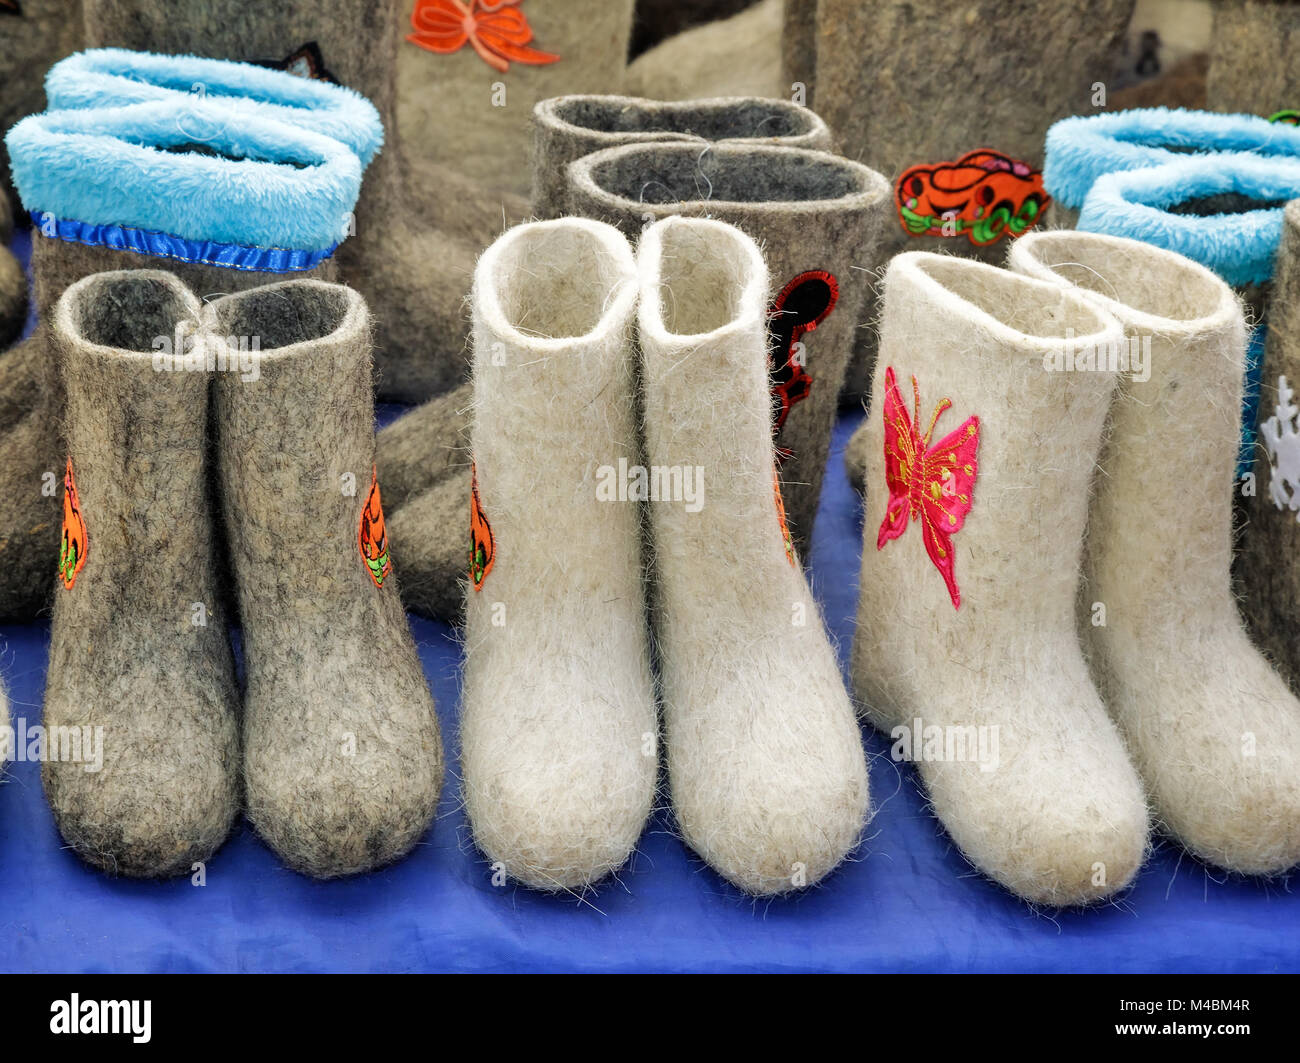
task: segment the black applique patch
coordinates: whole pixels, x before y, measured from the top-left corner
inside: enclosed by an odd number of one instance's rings
[[[769,372],[772,400],[774,437],[780,433],[792,408],[810,394],[813,381],[805,366],[802,337],[815,329],[833,310],[838,299],[838,282],[832,274],[821,269],[801,273],[788,282],[774,300],[769,311]],[[777,448],[777,462],[784,462],[793,454],[788,448]]]
[[[317,42],[312,41],[307,43],[281,60],[258,60],[255,64],[274,69],[281,70],[303,78],[323,81],[335,84],[341,83],[325,65],[322,54]]]
[[[7,14],[21,17],[23,13],[19,0],[0,0],[0,14]]]

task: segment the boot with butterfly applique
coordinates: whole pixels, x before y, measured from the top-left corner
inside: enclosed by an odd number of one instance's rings
[[[634,354],[630,335],[637,292],[632,250],[617,229],[584,219],[564,219],[516,227],[499,239],[479,261],[473,294],[474,338],[473,474],[470,494],[460,504],[472,507],[461,720],[463,797],[478,848],[512,878],[544,891],[581,891],[625,865],[652,808],[658,765],[657,725],[642,582],[640,507],[629,478],[639,462]]]
[[[888,184],[877,171],[830,153],[790,147],[721,143],[711,144],[657,142],[609,148],[583,157],[569,166],[569,207],[576,213],[612,223],[633,239],[648,221],[676,215],[706,216],[733,224],[762,245],[773,283],[768,306],[772,419],[783,495],[797,552],[805,558],[813,530],[843,376],[860,326],[889,204]]]
[[[1009,265],[1023,273],[1067,285],[1120,320],[1128,335],[1090,516],[1081,600],[1098,686],[1132,751],[1161,825],[1199,858],[1221,867],[1250,874],[1281,874],[1300,862],[1300,702],[1246,634],[1234,597],[1231,578],[1234,475],[1247,334],[1241,303],[1226,283],[1206,268],[1174,252],[1126,238],[1065,232],[1037,234],[1014,247]],[[1291,509],[1277,512],[1268,473],[1259,482],[1250,526],[1245,529],[1247,575],[1267,578],[1293,560],[1281,545],[1296,522]],[[1291,420],[1293,408],[1270,386],[1261,427],[1265,454]],[[1269,326],[1283,344],[1290,334],[1285,316]],[[1291,580],[1271,600],[1295,606]],[[1284,641],[1294,646],[1294,626],[1285,626]],[[1262,455],[1256,469],[1269,469]]]
[[[174,275],[152,269],[94,274],[71,285],[51,312],[51,340],[66,398],[61,540],[48,562],[51,573],[58,564],[43,719],[46,735],[72,756],[50,756],[42,766],[44,788],[60,834],[81,859],[112,874],[149,878],[190,873],[195,863],[208,860],[228,834],[238,809],[240,792],[238,694],[218,580],[208,472],[207,418],[210,377],[202,364],[158,363],[156,338],[175,337],[191,353],[187,339],[199,325],[200,303]]]
[[[1091,478],[1115,381],[1114,372],[1058,372],[1068,351],[1119,342],[1123,334],[1116,320],[1069,290],[968,260],[913,251],[894,258],[884,278],[880,352],[869,415],[864,540],[852,676],[867,717],[894,739],[894,759],[916,761],[933,809],[970,863],[1032,904],[1065,905],[1093,903],[1126,887],[1142,864],[1149,834],[1142,786],[1088,673],[1075,622],[1075,602]]]
[[[434,142],[426,159],[410,157],[416,140],[441,124],[397,128],[397,67],[399,48],[419,51],[399,41],[406,28],[398,0],[298,0],[251,6],[244,0],[213,0],[179,10],[171,0],[86,0],[86,33],[89,45],[226,59],[269,66],[312,79],[337,82],[366,96],[379,112],[386,143],[368,169],[350,237],[339,248],[338,259],[344,280],[364,293],[374,315],[379,396],[394,401],[419,402],[454,386],[465,378],[468,319],[464,304],[476,257],[506,225],[528,213],[524,199],[501,194],[495,184],[461,177],[446,138]],[[528,106],[517,105],[525,123]]]
[[[666,484],[679,476],[682,491],[653,493],[648,504],[654,599],[652,613],[661,685],[668,773],[676,817],[683,837],[701,858],[741,890],[758,895],[779,895],[813,885],[839,865],[858,842],[871,808],[861,733],[821,616],[794,552],[776,479],[766,362],[768,275],[758,246],[735,227],[707,219],[669,218],[648,229],[639,246],[640,300],[638,320],[645,402],[645,465]]]
[[[403,857],[423,837],[434,815],[443,777],[442,748],[435,709],[399,598],[375,471],[369,316],[363,298],[350,288],[316,281],[289,281],[222,298],[204,308],[203,341],[242,371],[222,373],[214,382],[214,418],[220,491],[242,627],[246,681],[244,728],[245,797],[248,818],[289,866],[313,877],[328,878],[371,870]]]

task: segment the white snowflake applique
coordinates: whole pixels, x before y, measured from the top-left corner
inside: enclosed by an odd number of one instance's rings
[[[1294,394],[1284,375],[1279,377],[1276,413],[1260,424],[1259,430],[1268,452],[1270,468],[1269,496],[1279,510],[1289,509],[1300,514],[1300,430],[1295,421],[1300,409],[1292,401]]]

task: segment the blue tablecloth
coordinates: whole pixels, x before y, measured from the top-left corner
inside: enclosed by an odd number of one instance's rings
[[[674,837],[670,816],[660,812],[652,821],[630,866],[613,882],[582,900],[494,886],[458,806],[455,738],[460,659],[454,636],[447,627],[413,618],[412,623],[448,742],[451,769],[437,821],[413,854],[398,866],[359,879],[321,884],[288,872],[245,825],[208,864],[206,883],[114,881],[86,867],[64,849],[42,795],[38,764],[14,763],[0,791],[0,969],[8,971],[810,971],[1294,971],[1300,969],[1300,893],[1288,892],[1286,883],[1231,879],[1188,858],[1173,842],[1162,842],[1130,893],[1111,905],[1089,912],[1035,912],[972,870],[925,807],[912,769],[892,762],[884,738],[867,732],[876,815],[857,858],[820,886],[788,901],[754,902],[718,878]],[[811,558],[811,578],[844,659],[853,631],[862,510],[844,477],[841,451],[862,414],[850,414],[838,423]],[[0,626],[0,663],[16,719],[39,720],[49,637],[48,624]]]

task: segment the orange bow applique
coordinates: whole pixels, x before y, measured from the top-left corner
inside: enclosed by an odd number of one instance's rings
[[[450,54],[458,51],[468,42],[487,64],[502,73],[507,72],[511,61],[531,65],[545,65],[560,61],[560,56],[527,46],[534,36],[526,17],[518,8],[521,0],[417,0],[412,16],[413,33],[406,38],[409,42],[437,54]]]

